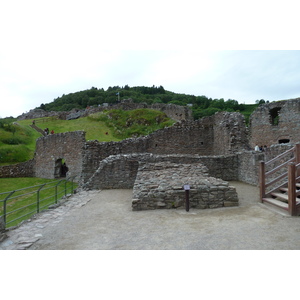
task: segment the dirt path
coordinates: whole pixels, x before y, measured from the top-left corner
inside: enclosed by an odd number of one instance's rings
[[[189,213],[182,209],[139,211],[131,211],[131,204],[132,190],[109,190],[84,192],[74,195],[67,204],[49,212],[43,213],[39,218],[23,224],[19,229],[9,232],[9,238],[0,245],[0,249],[23,249],[40,249],[180,249],[289,249],[300,249],[300,218],[283,216],[268,209],[258,202],[258,188],[250,185],[238,182],[231,182],[237,189],[240,201],[239,207],[200,210],[190,209]],[[31,242],[25,243],[30,238],[27,232],[31,232]],[[23,235],[23,244],[17,242]],[[42,215],[47,215],[43,220]],[[28,235],[25,239],[24,234]]]

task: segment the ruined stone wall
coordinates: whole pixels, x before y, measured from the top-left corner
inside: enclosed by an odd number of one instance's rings
[[[243,115],[239,113],[227,112],[221,112],[214,115],[214,152],[217,154],[229,154],[238,152],[244,150],[250,150],[248,138],[248,134],[247,129],[245,123],[245,119]]]
[[[85,142],[85,132],[81,131],[74,131],[76,132],[71,132],[55,134],[39,138],[36,143],[35,166],[35,172],[37,177],[52,179],[56,177],[56,170],[58,161],[63,159],[69,169],[68,175],[72,176],[79,175],[80,177],[82,170],[82,162],[83,150]]]
[[[239,166],[238,171],[238,175],[239,181],[254,185],[258,185],[259,181],[259,165],[260,161],[264,160],[264,154],[262,153],[257,153],[253,151],[244,151],[246,152],[239,153],[238,156],[238,162]]]
[[[97,170],[91,176],[87,177],[83,171],[82,177],[80,182],[80,186],[85,189],[105,189],[110,188],[114,189],[121,188],[132,188],[136,177],[139,163],[148,163],[169,162],[179,164],[193,164],[202,163],[208,170],[208,176],[215,177],[225,180],[238,180],[238,159],[236,155],[226,156],[210,156],[188,155],[156,155],[148,153],[133,153],[135,154],[113,155],[101,161]]]
[[[239,129],[238,124],[244,124],[244,119],[240,114],[236,113],[219,113],[213,116],[204,118],[196,121],[176,123],[174,126],[159,130],[145,137],[141,137],[136,139],[129,139],[118,142],[101,143],[97,141],[89,141],[85,144],[83,160],[83,181],[86,182],[97,170],[101,161],[111,155],[139,153],[168,154],[201,155],[199,156],[225,155],[232,154],[247,148],[248,144],[246,138],[246,130],[245,126]],[[220,135],[217,131],[221,131]]]
[[[250,144],[253,149],[256,145],[261,146],[266,145],[269,147],[274,144],[277,144],[281,142],[288,142],[295,144],[300,141],[300,98],[295,99],[273,102],[259,106],[252,114],[250,118]]]
[[[81,181],[86,182],[92,177],[99,167],[102,161],[112,155],[138,153],[143,153],[147,152],[148,144],[148,137],[143,137],[135,139],[127,139],[120,142],[100,142],[96,140],[92,141],[87,141],[84,146],[84,152],[82,164],[82,170]]]
[[[184,208],[185,191],[183,187],[189,185],[189,193],[190,207],[199,209],[212,208],[231,206],[238,206],[238,197],[234,187],[229,186],[228,182],[213,177],[209,177],[207,168],[202,163],[182,164],[166,162],[159,162],[157,163],[141,163],[139,167],[133,190],[133,195],[132,206],[133,210],[145,210],[161,208]]]
[[[24,113],[18,117],[19,120],[30,119],[35,119],[49,117],[57,117],[60,119],[75,119],[81,117],[85,117],[91,114],[106,110],[114,109],[131,110],[143,108],[158,110],[164,112],[170,118],[176,121],[193,121],[192,111],[189,107],[172,104],[167,104],[159,103],[148,105],[145,103],[138,103],[128,102],[124,101],[126,102],[113,105],[107,107],[101,106],[90,107],[86,109],[80,110],[77,109],[72,111],[61,111],[63,112],[51,111],[49,112],[42,109],[35,109],[31,110],[27,113]]]
[[[35,177],[35,161],[33,160],[29,160],[29,161],[17,164],[5,166],[1,166],[0,169],[0,178],[9,178],[28,177]]]
[[[92,107],[83,111],[82,112],[82,116],[87,116],[87,115],[101,111],[114,109],[131,110],[145,108],[162,111],[170,118],[176,121],[193,121],[192,111],[189,107],[172,104],[155,103],[155,104],[148,105],[145,103],[134,103],[131,101],[124,101],[124,102],[106,107],[101,106],[99,107]]]
[[[149,145],[148,152],[159,154],[188,154],[211,155],[215,154],[213,144],[214,146],[214,138],[213,121],[211,117],[210,117],[192,122],[188,122],[178,123],[171,127],[156,131],[149,136]]]
[[[66,119],[66,115],[70,112],[63,112],[53,111],[49,112],[42,109],[33,109],[26,113],[24,113],[16,118],[19,120],[32,119],[44,118],[49,117],[56,117],[60,119]]]
[[[250,151],[245,151],[237,154],[238,160],[238,177],[240,181],[254,185],[259,185],[259,165],[261,160],[267,162],[290,149],[294,146],[290,144],[279,144],[277,145],[273,145],[266,150],[262,152]],[[286,157],[278,163],[276,165],[272,164],[267,167],[265,171],[268,171],[280,164],[289,159],[294,155],[291,152],[290,156]]]

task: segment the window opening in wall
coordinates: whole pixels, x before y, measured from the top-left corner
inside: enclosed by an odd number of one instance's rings
[[[270,123],[275,126],[277,126],[279,123],[279,112],[281,109],[281,107],[276,107],[272,109],[271,108],[269,112],[270,116]]]
[[[281,139],[277,142],[280,144],[285,144],[290,142],[290,140],[288,139]]]
[[[58,159],[57,161],[56,159],[55,168],[54,177],[57,178],[66,177],[68,170],[68,168],[65,161],[62,159]]]

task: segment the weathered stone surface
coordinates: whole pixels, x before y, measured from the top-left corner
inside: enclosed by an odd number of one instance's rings
[[[182,188],[187,183],[190,187],[189,193],[190,205],[191,208],[212,208],[223,207],[225,202],[228,207],[230,202],[230,206],[238,205],[238,198],[235,189],[222,180],[208,176],[208,171],[207,167],[200,163],[188,164],[181,164],[164,161],[152,163],[144,162],[140,163],[135,183],[133,189],[133,197],[132,206],[133,210],[139,210],[165,208],[182,208],[186,205],[184,204],[186,191]],[[175,173],[179,176],[174,176]]]
[[[250,117],[250,144],[253,150],[255,145],[262,146],[266,145],[268,147],[280,143],[290,143],[294,144],[300,141],[300,98],[295,98],[297,99],[283,100],[261,105],[254,111]]]
[[[182,189],[182,184],[177,184],[176,179],[182,178],[180,167],[181,164],[202,164],[206,167],[205,172],[208,175],[212,177],[218,177],[224,180],[238,180],[238,157],[234,155],[228,156],[204,156],[206,157],[195,155],[156,155],[149,153],[114,155],[102,160],[98,169],[89,179],[85,184],[84,179],[83,177],[81,184],[84,189],[132,188],[136,184],[142,183],[144,191],[151,189],[165,190],[164,185],[169,185],[170,179],[172,179],[174,191]],[[145,178],[141,181],[136,176],[140,164],[147,163],[171,162],[174,163],[177,171],[173,172],[170,178],[161,179],[158,186],[157,182],[153,183],[151,179],[145,181]],[[190,170],[190,175],[193,176],[194,169]],[[204,180],[203,185],[203,189],[205,189],[206,185]],[[158,166],[156,167],[163,169],[163,166]]]

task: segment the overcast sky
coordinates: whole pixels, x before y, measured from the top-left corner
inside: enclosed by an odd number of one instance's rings
[[[255,103],[256,99],[279,100],[300,97],[300,53],[298,45],[298,31],[296,1],[286,1],[283,7],[279,1],[274,1],[270,7],[270,1],[223,1],[219,0],[199,1],[163,1],[122,0],[97,1],[87,0],[81,1],[49,0],[12,0],[0,2],[0,26],[1,30],[0,59],[0,117],[17,116],[44,103],[48,103],[62,95],[94,87],[106,89],[110,86],[141,86],[162,85],[165,89],[173,92],[205,96],[213,98],[235,99],[240,103]]]

